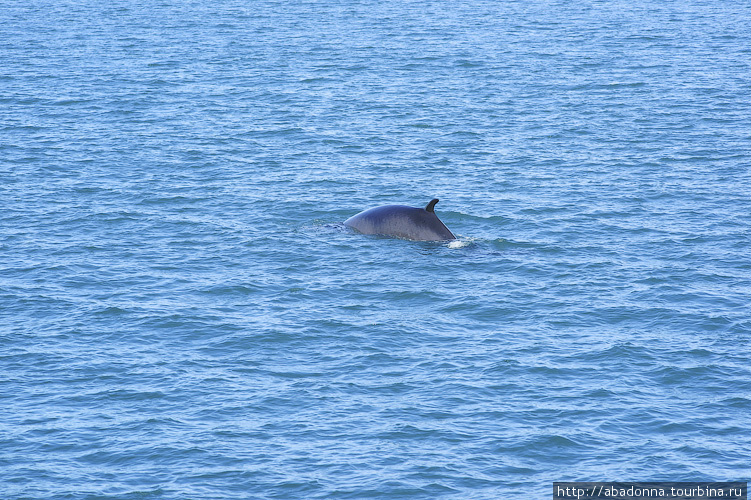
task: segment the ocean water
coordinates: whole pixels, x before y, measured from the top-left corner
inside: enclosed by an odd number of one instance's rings
[[[739,0],[487,1],[278,1],[0,0],[0,384],[0,498],[60,500],[149,499],[549,499],[553,481],[749,481],[751,473],[751,3]],[[459,238],[456,242],[419,242],[355,234],[341,222],[365,208],[392,203],[422,206],[435,196],[441,199],[435,212]]]

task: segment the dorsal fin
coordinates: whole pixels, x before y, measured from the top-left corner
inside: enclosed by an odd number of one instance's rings
[[[425,210],[428,212],[433,212],[434,214],[434,208],[437,203],[438,203],[439,199],[433,199],[426,205]]]

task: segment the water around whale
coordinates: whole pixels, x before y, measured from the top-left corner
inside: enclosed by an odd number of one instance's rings
[[[742,0],[454,1],[113,0],[99,1],[0,0],[0,476],[2,500],[349,499],[448,500],[549,499],[554,480],[734,480],[751,478],[748,438],[751,433],[751,85],[751,2]],[[400,203],[421,205],[437,192],[443,200],[439,216],[460,238],[444,244],[355,236],[340,223],[365,208]]]

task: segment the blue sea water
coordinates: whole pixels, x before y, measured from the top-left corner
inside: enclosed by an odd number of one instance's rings
[[[549,499],[553,481],[751,481],[751,3],[739,0],[487,1],[278,1],[0,0],[0,397],[0,497],[4,499]],[[365,208],[392,203],[422,206],[435,196],[441,199],[435,211],[460,240],[424,243],[355,234],[340,223]]]

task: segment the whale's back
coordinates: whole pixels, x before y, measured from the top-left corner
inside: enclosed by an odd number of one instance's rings
[[[423,241],[454,240],[455,236],[442,222],[433,211],[401,205],[387,205],[366,210],[346,220],[344,224],[364,234],[381,235]],[[427,207],[432,209],[435,203],[431,202]]]

